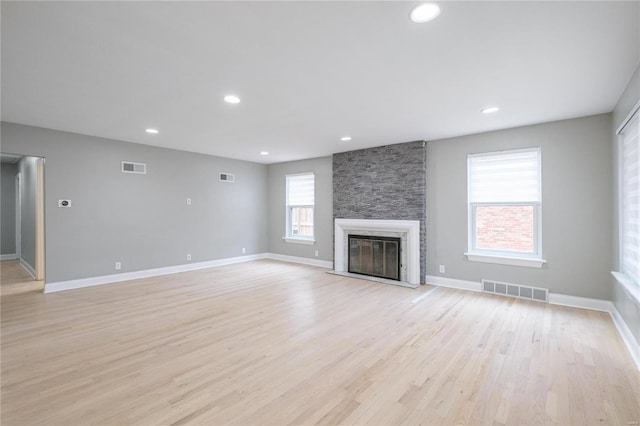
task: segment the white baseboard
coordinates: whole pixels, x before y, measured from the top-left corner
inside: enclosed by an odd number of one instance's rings
[[[479,282],[469,281],[463,280],[444,277],[425,275],[425,283],[445,287],[467,290],[477,292],[481,292],[481,283]]]
[[[125,281],[197,270],[268,258],[271,259],[304,264],[329,268],[334,267],[331,262],[299,257],[289,256],[271,253],[260,253],[262,254],[249,255],[231,258],[227,258],[210,261],[186,264],[129,272],[64,281],[45,283],[44,293],[48,293],[114,283]],[[31,274],[34,275],[35,271]]]
[[[640,369],[640,344],[636,340],[628,326],[613,303],[612,304],[610,314],[615,325],[636,366],[639,371]]]
[[[18,257],[17,254],[13,253],[15,254],[6,254],[0,255],[0,261],[10,260],[14,260],[19,258]]]
[[[575,296],[560,294],[550,292],[548,296],[550,305],[551,304],[586,309],[606,312],[610,312],[613,305],[612,301],[598,299],[594,299]]]
[[[266,253],[266,257],[270,259],[302,264],[321,267],[331,269],[333,269],[333,262],[301,257],[291,256],[272,253]]]
[[[44,293],[48,293],[93,286],[107,284],[131,280],[191,271],[233,264],[266,258],[268,255],[264,254],[258,254],[194,263],[145,270],[129,272],[65,281],[45,283]]]
[[[25,259],[20,258],[20,264],[31,276],[35,281],[36,278],[36,274],[35,269],[24,260]]]

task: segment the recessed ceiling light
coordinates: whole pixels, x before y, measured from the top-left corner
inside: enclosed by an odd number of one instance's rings
[[[341,137],[341,141],[350,141],[352,138],[349,136],[343,136],[345,137]]]
[[[485,114],[490,114],[498,111],[499,109],[499,107],[495,107],[496,106],[492,107],[488,107],[481,110],[482,113]]]
[[[260,154],[261,155],[265,156],[270,154],[269,153],[268,151],[261,151]]]
[[[423,3],[413,8],[410,14],[410,19],[414,22],[418,23],[422,23],[430,21],[437,17],[440,13],[440,9],[438,5],[434,3]]]
[[[240,103],[240,100],[238,96],[234,95],[228,95],[224,97],[224,101],[228,103],[236,104]]]
[[[152,128],[147,128],[145,131],[150,134],[157,134],[160,132],[156,129]]]

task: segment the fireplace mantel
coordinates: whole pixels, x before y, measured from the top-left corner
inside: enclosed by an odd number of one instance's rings
[[[382,220],[360,219],[335,219],[334,226],[334,268],[336,272],[346,272],[348,268],[348,262],[344,247],[349,232],[354,231],[378,231],[406,233],[406,245],[407,249],[406,256],[406,279],[409,284],[420,284],[420,221],[416,220]]]

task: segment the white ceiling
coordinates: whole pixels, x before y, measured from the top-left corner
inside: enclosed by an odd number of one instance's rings
[[[640,60],[639,2],[591,1],[529,2],[439,2],[442,10],[436,21],[417,25],[408,19],[409,10],[420,2],[1,2],[2,63],[2,120],[264,163],[316,157],[370,146],[442,138],[611,111]],[[224,103],[223,95],[235,93],[243,100],[238,106]],[[480,108],[497,104],[502,109],[493,115],[481,115]],[[159,135],[145,134],[146,127],[157,127]],[[345,134],[354,138],[349,142],[339,141]],[[266,157],[259,154],[263,149],[271,153]]]

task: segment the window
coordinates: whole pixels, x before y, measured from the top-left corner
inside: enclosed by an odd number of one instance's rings
[[[619,162],[619,215],[620,264],[619,266],[620,274],[616,274],[616,278],[632,291],[638,298],[638,286],[640,282],[640,156],[639,115],[637,111],[619,133],[620,137]]]
[[[315,181],[313,173],[286,175],[286,235],[285,239],[287,242],[308,243],[314,243],[314,192]]]
[[[522,266],[541,267],[544,262],[541,258],[541,213],[541,157],[539,148],[468,155],[468,184],[469,244],[467,256],[469,260]]]

